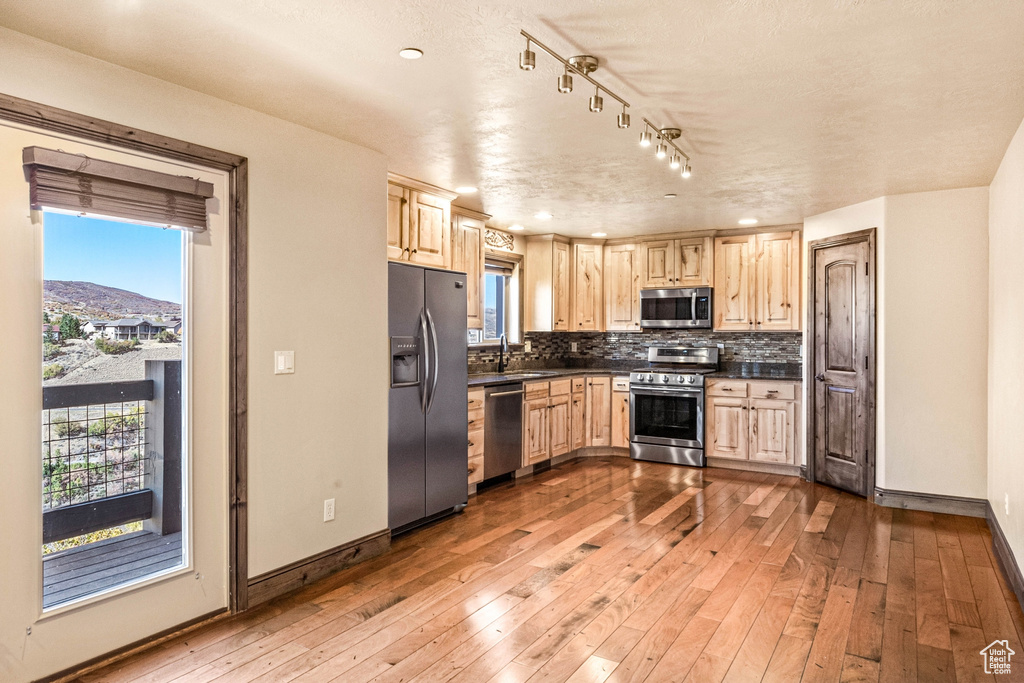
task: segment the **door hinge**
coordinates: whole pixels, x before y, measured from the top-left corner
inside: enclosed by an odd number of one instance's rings
[[[866,261],[865,264],[865,275],[869,275],[869,262]]]
[[[864,367],[864,369],[868,369],[868,356],[865,356]]]

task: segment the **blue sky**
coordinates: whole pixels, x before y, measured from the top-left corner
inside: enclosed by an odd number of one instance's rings
[[[85,281],[135,292],[151,298],[181,303],[181,231],[47,212],[44,218],[44,279]]]

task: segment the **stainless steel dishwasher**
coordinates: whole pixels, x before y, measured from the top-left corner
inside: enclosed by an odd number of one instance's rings
[[[521,467],[522,455],[522,417],[523,387],[521,382],[492,386],[485,390],[484,479],[488,479],[515,471]]]

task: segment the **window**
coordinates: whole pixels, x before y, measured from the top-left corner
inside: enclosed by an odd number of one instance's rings
[[[500,255],[494,254],[487,257],[485,263],[483,298],[483,330],[469,330],[469,344],[495,344],[503,333],[510,343],[518,342],[520,334],[519,311],[519,258],[516,254]]]

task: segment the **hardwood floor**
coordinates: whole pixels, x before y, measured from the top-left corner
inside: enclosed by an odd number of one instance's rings
[[[507,683],[549,681],[625,683],[629,681],[986,681],[979,649],[1002,638],[1023,658],[1024,615],[996,566],[985,520],[885,508],[791,477],[718,469],[697,470],[612,457],[569,462],[531,478],[485,490],[460,515],[397,538],[390,552],[269,604],[213,624],[78,679],[85,682],[252,681]]]

